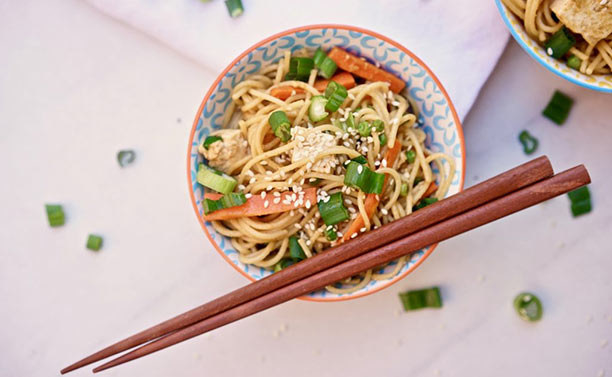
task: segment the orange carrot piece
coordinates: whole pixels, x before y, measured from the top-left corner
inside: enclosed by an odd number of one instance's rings
[[[331,80],[343,85],[346,89],[350,89],[356,86],[356,82],[352,74],[347,72],[342,72],[332,76]],[[315,82],[314,87],[320,92],[324,92],[330,80],[324,79],[320,79]]]
[[[304,90],[301,88],[297,88],[290,86],[280,86],[270,90],[270,95],[271,95],[281,100],[285,100],[294,94],[304,93]]]
[[[437,184],[435,182],[431,182],[428,188],[425,192],[422,197],[425,198],[426,198],[433,194],[438,188]]]
[[[285,100],[294,94],[304,93],[304,89],[290,86],[280,86],[270,90],[270,95],[282,100]],[[331,80],[335,81],[342,85],[347,89],[350,89],[356,86],[356,83],[353,76],[347,72],[342,72],[333,76]],[[324,79],[320,79],[315,82],[314,87],[320,92],[324,92],[330,80]]]
[[[365,224],[363,217],[359,214],[349,226],[341,241],[342,242],[350,240],[353,234],[358,234]],[[378,207],[379,202],[378,194],[367,194],[364,204],[365,210],[370,219]],[[388,166],[393,166],[401,148],[401,143],[396,142],[393,147],[388,149],[385,158],[387,162]],[[389,176],[385,174],[385,178],[383,186],[383,193],[388,182]]]
[[[393,92],[398,93],[405,88],[405,82],[396,76],[377,67],[335,46],[328,55],[337,65],[337,66],[345,71],[352,73],[367,80],[374,81],[382,81],[390,83],[390,88]]]
[[[316,187],[304,189],[303,202],[301,205],[295,206],[293,201],[291,201],[291,196],[294,192],[286,192],[281,194],[279,203],[272,202],[276,197],[269,195],[263,198],[259,195],[255,195],[251,197],[242,205],[219,210],[203,216],[203,219],[208,221],[217,220],[225,220],[244,217],[260,216],[277,213],[285,212],[307,206],[306,202],[310,201],[311,205],[316,205]],[[205,198],[213,200],[217,200],[223,195],[215,193],[206,193]],[[288,199],[290,204],[282,203]],[[265,204],[266,200],[268,203],[267,207]]]

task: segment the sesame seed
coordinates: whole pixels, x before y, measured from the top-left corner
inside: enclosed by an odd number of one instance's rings
[[[291,185],[293,181],[292,178],[289,178],[287,182],[288,185]]]
[[[364,232],[368,229],[366,227],[362,227],[361,229],[360,227],[360,232]]]
[[[346,142],[343,142],[343,145],[348,148],[350,147],[350,143],[348,141],[344,141]]]
[[[345,199],[344,201],[347,205],[351,205],[352,203],[349,199]]]
[[[280,198],[275,198],[273,201],[274,204],[279,204],[281,200]]]
[[[349,212],[353,213],[353,214],[357,212],[355,208],[354,207],[350,207],[348,208]]]
[[[387,160],[385,159],[382,160],[382,165],[383,167],[387,167]]]
[[[270,175],[272,175],[272,172],[270,171],[266,171],[265,174],[269,176]]]
[[[349,93],[348,96],[349,99],[354,100],[355,100],[355,96],[351,93]]]
[[[343,235],[341,232],[337,232],[338,237],[341,238]]]
[[[307,240],[306,243],[307,246],[310,246],[311,245],[311,241],[309,240]]]
[[[249,184],[252,184],[256,182],[256,178],[252,178],[249,180]]]
[[[401,104],[397,101],[392,101],[391,104],[396,107],[399,107],[400,105]]]
[[[253,175],[254,177],[254,174],[251,170],[247,170],[246,174],[252,177]]]
[[[279,197],[282,195],[278,192],[274,192],[273,194],[275,197]]]
[[[374,164],[377,168],[380,164],[380,161],[375,161]]]
[[[261,161],[260,164],[263,166],[268,165],[267,161],[263,160],[265,161]]]
[[[303,185],[305,183],[305,179],[304,178],[300,180],[300,184]],[[301,188],[300,186],[300,190],[301,192]]]
[[[248,199],[252,197],[252,194],[251,193],[247,193],[246,195],[245,193],[245,198]]]
[[[388,215],[388,210],[384,208],[383,209],[382,207],[381,212],[383,215]]]
[[[311,205],[310,199],[309,201],[308,199],[305,203],[306,208],[309,209],[310,209]]]
[[[360,164],[357,168],[358,175],[359,174],[361,174],[363,170],[363,166]]]
[[[267,186],[266,190],[268,191],[272,191],[273,190],[273,186],[269,185],[271,186]]]
[[[548,47],[546,51],[549,56],[552,56],[553,55],[553,51],[552,48]]]
[[[358,234],[357,233],[353,233],[351,236],[351,239],[356,238]]]
[[[303,229],[302,228],[301,224],[297,223],[295,223],[294,226],[299,229]]]
[[[264,208],[268,208],[269,206],[269,202],[270,201],[266,200],[264,202]]]
[[[308,162],[306,165],[306,169],[309,170],[311,169],[313,164],[311,163],[313,162]]]
[[[244,185],[240,184],[239,186],[238,184],[238,189],[240,190],[244,190],[246,187]]]
[[[262,191],[260,195],[262,199],[266,199],[265,198],[267,194],[265,191]]]

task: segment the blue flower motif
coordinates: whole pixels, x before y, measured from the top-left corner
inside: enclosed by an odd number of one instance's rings
[[[410,92],[414,99],[422,103],[422,110],[425,115],[429,117],[433,116],[435,111],[434,106],[440,102],[440,96],[443,99],[442,93],[438,90],[437,86],[431,77],[427,76],[424,80],[423,87],[415,87],[410,90]]]
[[[345,36],[339,34],[336,29],[323,29],[319,32],[313,32],[310,36],[305,39],[305,45],[312,48],[316,48],[320,46],[339,46],[344,47],[349,44],[349,38]]]

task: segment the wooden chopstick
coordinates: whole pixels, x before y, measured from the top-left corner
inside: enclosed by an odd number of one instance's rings
[[[264,310],[321,288],[333,283],[388,262],[427,246],[447,239],[570,191],[590,183],[590,177],[585,167],[581,165],[492,201],[429,227],[357,257],[291,284],[175,332],[138,348],[120,357],[95,368],[93,372],[98,372],[141,357]]]
[[[373,231],[363,234],[356,240],[346,242],[265,278],[240,288],[216,299],[118,342],[95,353],[65,368],[60,372],[63,374],[137,346],[227,310],[300,280],[381,246],[381,241],[391,242],[461,213],[553,175],[553,169],[547,157],[542,156],[507,171],[471,187],[456,195],[450,197]]]

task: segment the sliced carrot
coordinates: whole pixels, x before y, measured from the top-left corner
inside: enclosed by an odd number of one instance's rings
[[[425,198],[426,198],[433,194],[438,188],[437,184],[435,182],[431,182],[429,186],[425,192],[422,197]]]
[[[307,202],[311,202],[309,206],[316,204],[316,192],[317,188],[314,187],[303,190],[304,193],[302,203],[296,206],[294,201],[291,199],[293,192],[282,192],[280,197],[275,197],[270,194],[263,198],[259,195],[255,195],[251,197],[242,205],[219,210],[203,216],[204,220],[210,221],[215,220],[225,220],[244,217],[260,216],[277,213],[285,212],[303,207],[305,207]],[[204,198],[217,200],[223,195],[215,193],[206,193]],[[280,202],[274,203],[276,198],[280,198]],[[291,202],[288,204],[283,202],[285,201]]]
[[[352,74],[347,72],[342,72],[332,76],[331,80],[343,85],[346,89],[350,89],[356,86],[355,80]],[[314,87],[320,92],[324,92],[330,80],[324,79],[320,79],[315,82]]]
[[[368,62],[337,47],[333,47],[328,55],[337,65],[337,66],[345,71],[352,73],[367,80],[374,81],[382,81],[390,83],[390,90],[397,93],[404,89],[405,85],[404,81],[394,75],[379,68]]]
[[[297,94],[304,93],[304,89],[290,86],[280,86],[270,90],[270,95],[282,100],[286,100],[288,98],[292,95]],[[342,72],[333,76],[331,80],[335,81],[344,86],[345,88],[350,89],[356,86],[356,83],[353,76],[347,72]],[[330,80],[324,79],[320,79],[315,82],[314,87],[320,92],[324,92]]]
[[[342,242],[349,240],[353,234],[358,234],[365,224],[363,217],[359,214],[349,226],[342,239]],[[365,199],[364,206],[369,219],[372,217],[378,206],[379,202],[379,196],[376,194],[368,194]],[[388,149],[385,156],[388,166],[393,166],[401,148],[401,143],[396,142],[393,147]],[[389,180],[389,175],[385,175],[385,178],[383,186],[383,192]]]
[[[280,87],[272,88],[270,91],[270,95],[282,100],[286,100],[288,98],[292,95],[300,93],[304,93],[304,90],[301,88],[297,88],[290,86],[278,86]]]

